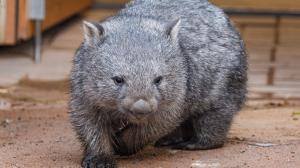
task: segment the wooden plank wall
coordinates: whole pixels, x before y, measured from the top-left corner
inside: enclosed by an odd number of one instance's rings
[[[42,29],[45,30],[71,16],[83,10],[88,7],[92,4],[92,0],[47,0],[46,3],[46,15],[45,20],[44,20],[42,25]],[[27,10],[27,1],[29,0],[19,0],[20,5],[19,6],[19,25],[18,32],[19,36],[18,38],[22,40],[26,40],[32,37],[33,36],[34,28],[34,24],[28,19]]]
[[[28,19],[27,14],[27,7],[26,5],[28,0],[19,0],[19,19],[18,28],[16,28],[16,12],[15,6],[16,4],[16,0],[0,0],[0,2],[5,2],[6,6],[5,8],[6,12],[5,27],[5,33],[3,28],[2,31],[2,35],[0,38],[0,44],[15,44],[18,39],[26,40],[32,37],[33,33],[34,27],[33,23]],[[42,25],[44,30],[62,21],[72,15],[82,10],[92,4],[93,1],[97,3],[110,4],[124,4],[130,0],[113,0],[115,1],[107,0],[46,0],[46,18]],[[264,9],[281,10],[300,10],[300,0],[209,0],[221,7],[242,8]],[[16,29],[18,33],[15,32]],[[18,35],[18,37],[15,36]]]

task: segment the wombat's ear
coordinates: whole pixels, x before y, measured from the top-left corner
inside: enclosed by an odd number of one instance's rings
[[[173,41],[177,42],[178,40],[178,35],[179,33],[181,20],[179,19],[177,19],[173,21],[167,25],[167,32],[166,32],[168,36],[170,36]]]
[[[104,35],[104,28],[98,23],[93,23],[85,21],[83,21],[84,36],[85,40],[88,44],[90,44],[97,41],[98,40]]]

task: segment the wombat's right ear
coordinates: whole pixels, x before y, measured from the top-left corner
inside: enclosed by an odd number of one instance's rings
[[[167,35],[169,35],[172,39],[174,42],[178,42],[178,36],[180,28],[181,20],[179,19],[177,19],[167,25],[166,30]]]
[[[84,35],[85,40],[88,44],[92,44],[98,41],[104,34],[104,28],[98,23],[93,23],[85,21],[83,21],[83,25]]]

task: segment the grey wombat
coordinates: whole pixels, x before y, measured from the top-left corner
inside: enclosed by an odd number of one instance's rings
[[[134,0],[116,15],[100,23],[84,22],[85,39],[76,54],[71,75],[71,121],[85,149],[85,155],[82,163],[82,167],[116,167],[113,154],[124,155],[133,154],[149,143],[156,142],[156,146],[170,146],[174,148],[191,150],[216,148],[221,147],[224,143],[234,115],[241,107],[245,99],[247,74],[246,76],[247,62],[242,41],[223,11],[205,0]]]

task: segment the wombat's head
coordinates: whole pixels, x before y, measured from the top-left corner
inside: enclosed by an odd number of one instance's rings
[[[186,81],[186,64],[180,50],[178,39],[178,33],[180,29],[180,22],[179,20],[166,24],[159,23],[152,20],[144,20],[137,18],[129,20],[124,19],[109,21],[99,24],[84,22],[85,38],[83,46],[85,52],[84,55],[88,58],[84,68],[88,70],[88,85],[93,87],[88,87],[90,95],[99,105],[110,109],[133,122],[138,122],[143,120],[152,115],[168,115],[166,111],[173,108],[175,114],[177,105],[183,101],[185,95]]]

